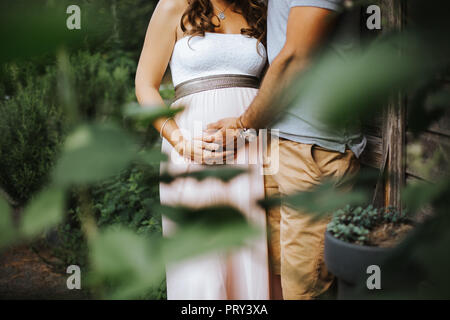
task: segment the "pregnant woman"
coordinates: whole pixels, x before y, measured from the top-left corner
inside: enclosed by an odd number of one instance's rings
[[[136,76],[136,93],[139,103],[144,106],[163,105],[163,100],[159,93],[159,86],[169,64],[176,93],[172,108],[184,107],[183,111],[172,118],[159,119],[153,124],[164,139],[162,149],[170,158],[162,169],[174,173],[183,173],[208,168],[205,163],[220,154],[210,152],[218,146],[213,143],[192,143],[199,140],[207,125],[223,118],[240,116],[256,96],[259,81],[266,64],[266,53],[264,45],[266,22],[266,8],[263,1],[255,0],[160,0],[155,10],[149,25]],[[269,276],[266,238],[264,234],[244,247],[226,252],[222,251],[194,257],[187,261],[167,266],[167,299],[269,299]],[[265,211],[257,206],[256,201],[264,197],[264,183],[259,164],[248,159],[258,159],[255,148],[244,147],[238,150],[235,162],[248,169],[248,173],[241,175],[226,183],[213,178],[197,181],[191,178],[179,179],[170,184],[160,184],[161,204],[180,205],[196,208],[217,205],[230,205],[244,213],[249,222],[266,231]],[[172,221],[163,218],[163,234],[168,237],[177,227]]]

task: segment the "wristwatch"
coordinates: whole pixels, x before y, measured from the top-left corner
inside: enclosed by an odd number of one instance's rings
[[[251,142],[255,140],[257,138],[257,134],[255,130],[251,129],[245,128],[240,117],[238,119],[239,125],[240,123],[241,128],[239,132],[239,136],[242,140]]]
[[[251,142],[255,140],[257,138],[257,134],[255,130],[254,129],[250,129],[244,128],[239,131],[239,136],[242,140]]]

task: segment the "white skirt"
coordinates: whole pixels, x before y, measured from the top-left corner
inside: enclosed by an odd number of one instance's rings
[[[196,208],[217,205],[228,205],[239,209],[247,218],[249,222],[259,227],[263,231],[259,239],[253,239],[244,247],[225,252],[214,252],[201,256],[196,256],[177,264],[166,267],[167,298],[171,300],[215,300],[235,299],[250,300],[262,300],[269,299],[269,274],[265,211],[257,205],[256,201],[264,198],[264,181],[257,149],[245,147],[238,151],[236,162],[247,168],[250,173],[240,175],[227,183],[211,178],[200,182],[191,178],[179,179],[172,183],[160,185],[160,195],[161,203],[167,205],[181,205]],[[175,101],[171,108],[182,107],[186,108],[174,118],[179,127],[186,132],[182,134],[192,137],[201,136],[201,132],[211,123],[227,117],[236,117],[242,114],[254,99],[258,90],[251,88],[226,88],[206,91],[189,95]],[[162,165],[162,171],[167,170],[172,173],[190,172],[208,167],[189,162],[177,154],[169,143],[164,139],[162,147],[163,152],[169,155],[169,161]],[[163,216],[163,234],[168,237],[176,228],[173,222]]]

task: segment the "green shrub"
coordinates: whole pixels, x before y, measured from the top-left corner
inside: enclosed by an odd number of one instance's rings
[[[82,117],[86,119],[96,119],[100,120],[112,117],[117,120],[122,119],[122,106],[128,102],[134,101],[134,87],[133,74],[136,67],[135,62],[123,56],[111,57],[97,53],[93,54],[85,51],[81,51],[70,57],[71,72],[70,76],[73,82],[74,87],[73,91],[79,94],[75,97],[78,110]]]
[[[30,80],[34,77],[41,76],[46,73],[41,70],[46,68],[40,65],[40,63],[28,61],[27,62],[4,64],[0,66],[0,100],[4,100],[17,94],[19,90],[28,84]]]
[[[138,59],[140,53],[147,28],[153,11],[157,3],[157,0],[122,0],[120,1],[115,1],[111,4],[111,8],[115,21],[117,46],[123,50],[131,53],[134,60]]]
[[[59,79],[57,66],[53,63],[42,69],[31,63],[13,64],[1,66],[4,72],[0,80],[0,157],[1,161],[0,174],[0,186],[18,205],[22,205],[37,191],[43,186],[56,159],[59,147],[67,130],[67,125],[64,110],[59,102],[57,86]],[[82,118],[91,120],[108,118],[121,119],[122,107],[124,103],[134,100],[134,92],[132,79],[135,67],[135,63],[128,58],[122,56],[91,54],[86,51],[81,51],[69,57],[71,69],[70,79],[73,83],[74,91],[78,93],[75,103]]]
[[[11,87],[15,85],[16,96],[10,97],[4,97],[0,104],[0,186],[17,204],[22,204],[28,200],[33,193],[40,189],[47,179],[49,171],[55,161],[64,134],[62,113],[55,103],[52,97],[52,81],[50,76],[45,76],[36,81],[26,80],[27,84],[23,87],[19,84],[11,84]]]
[[[368,235],[372,230],[381,225],[390,223],[399,225],[400,224],[409,223],[410,221],[405,211],[401,212],[394,208],[378,209],[375,208],[371,205],[365,208],[359,207],[353,208],[348,205],[345,208],[337,210],[333,215],[332,221],[328,224],[327,229],[334,237],[347,242],[364,245],[368,244]]]
[[[153,211],[154,206],[159,204],[159,187],[158,178],[153,171],[145,167],[136,166],[120,175],[105,182],[92,190],[92,195],[94,204],[93,208],[98,218],[98,226],[101,227],[113,224],[121,224],[137,231],[138,234],[161,234],[160,215]]]

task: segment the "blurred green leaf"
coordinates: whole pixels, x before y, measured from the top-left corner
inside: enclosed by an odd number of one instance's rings
[[[57,86],[59,102],[65,112],[66,116],[66,121],[68,122],[68,126],[72,125],[75,126],[78,122],[80,118],[78,107],[79,101],[78,103],[79,98],[75,91],[74,76],[73,77],[74,72],[72,69],[70,58],[65,50],[60,50],[57,55],[57,64],[58,68],[57,79]]]
[[[167,155],[163,153],[162,153],[160,148],[151,148],[153,149],[144,150],[140,152],[139,151],[138,159],[139,159],[145,163],[152,165],[158,165],[158,167],[161,162],[167,161]]]
[[[334,211],[347,205],[353,206],[367,204],[368,200],[368,196],[366,192],[359,190],[355,190],[344,192],[338,190],[332,182],[326,182],[313,190],[282,197],[273,197],[259,201],[260,205],[265,208],[277,206],[283,203],[287,205],[311,214],[313,219],[319,219],[323,217],[330,216]]]
[[[161,182],[170,183],[175,180],[181,178],[193,178],[199,181],[210,178],[214,178],[219,179],[224,182],[228,182],[238,176],[248,171],[246,169],[220,166],[216,166],[212,168],[199,171],[190,172],[172,176],[167,173],[162,173],[160,180]]]
[[[62,155],[57,164],[53,173],[54,182],[58,185],[80,184],[96,182],[106,178],[110,177],[126,167],[136,156],[137,152],[137,147],[133,140],[126,132],[114,125],[110,124],[101,124],[93,125],[83,124],[76,128],[68,137],[65,142]]]
[[[81,30],[69,30],[66,25],[66,20],[69,16],[66,12],[67,6],[73,3],[66,1],[57,1],[35,0],[31,1],[23,0],[17,0],[13,1],[1,1],[0,6],[0,41],[5,44],[0,52],[0,63],[16,59],[34,57],[41,54],[52,53],[64,46],[73,48],[80,47],[86,39],[88,35],[99,40],[103,40],[112,28],[110,16],[107,11],[101,9],[102,5],[99,0],[94,4],[82,6],[81,13]]]
[[[223,250],[245,244],[248,239],[260,234],[260,230],[256,227],[248,224],[245,218],[238,210],[228,207],[213,207],[196,210],[188,208],[161,206],[160,211],[178,223],[180,227],[176,233],[169,237],[162,239],[151,239],[136,234],[132,231],[117,227],[108,228],[91,242],[91,253],[92,271],[90,277],[93,284],[106,283],[112,284],[112,289],[106,293],[106,298],[119,299],[135,298],[156,285],[165,277],[165,265],[212,251]]]
[[[408,114],[407,112],[408,120],[408,130],[413,133],[417,137],[422,132],[426,130],[434,123],[443,117],[448,110],[450,98],[450,92],[449,88],[445,86],[441,79],[430,79],[432,80],[414,91],[413,95],[408,104]]]
[[[214,228],[219,227],[223,224],[230,223],[246,223],[246,220],[240,211],[232,207],[224,206],[218,206],[199,208],[192,208],[179,206],[175,207],[161,205],[159,209],[160,212],[171,220],[177,223],[178,225],[183,226],[198,224],[207,225]]]
[[[449,183],[448,179],[443,179],[432,184],[426,181],[420,182],[406,186],[402,193],[402,198],[406,206],[411,212],[415,212],[425,205],[433,202],[433,201],[441,196],[443,192],[449,188]]]
[[[165,240],[163,244],[162,251],[166,262],[171,263],[201,255],[212,251],[216,252],[220,251],[224,251],[245,245],[251,239],[261,234],[260,228],[243,223],[228,223],[224,225],[209,229],[200,224],[188,226],[181,229],[173,236]]]
[[[162,250],[166,263],[170,263],[205,253],[211,251],[224,250],[244,245],[249,240],[261,234],[260,229],[256,226],[249,224],[240,211],[234,208],[223,206],[202,208],[197,210],[188,208],[161,206],[161,213],[178,224],[179,228],[177,232],[164,240]]]
[[[35,236],[44,231],[58,224],[63,219],[64,201],[64,190],[53,188],[49,188],[39,194],[34,198],[31,201],[24,210],[20,228],[21,232],[24,236],[31,237]]]
[[[149,125],[159,118],[166,117],[173,117],[179,112],[185,108],[170,108],[163,106],[141,106],[137,103],[132,103],[125,106],[125,110],[124,113],[126,117],[133,119],[137,121],[142,125],[146,126]]]
[[[149,289],[158,284],[164,275],[164,265],[162,260],[160,259],[159,252],[155,250],[149,238],[137,235],[133,231],[122,228],[112,227],[107,229],[97,236],[90,244],[90,259],[92,267],[92,272],[89,277],[95,282],[101,282],[105,281],[114,285],[114,288],[106,293],[106,298],[113,299],[126,299],[135,298]]]
[[[430,58],[428,50],[419,41],[412,36],[402,35],[402,36],[380,39],[363,50],[355,50],[344,58],[330,51],[318,60],[307,72],[302,73],[286,92],[282,100],[288,106],[303,105],[303,112],[310,113],[318,122],[317,126],[324,122],[335,128],[341,128],[346,125],[356,125],[355,120],[372,116],[383,104],[391,94],[397,90],[406,88],[422,80],[437,67]],[[400,54],[400,50],[408,52],[408,54]]]
[[[13,224],[11,217],[11,209],[6,200],[0,197],[0,248],[9,244],[15,237],[15,232]]]

